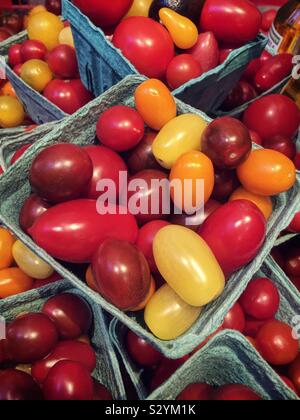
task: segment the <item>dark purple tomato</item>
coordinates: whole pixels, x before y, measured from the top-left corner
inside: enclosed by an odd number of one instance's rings
[[[141,367],[145,368],[154,367],[158,365],[163,359],[163,355],[144,339],[145,338],[140,337],[133,332],[129,330],[126,337],[126,347],[129,355],[134,363]]]
[[[226,201],[237,188],[240,184],[236,174],[236,170],[215,170],[215,181],[212,196],[215,200],[220,201]]]
[[[11,369],[7,369],[0,372],[0,401],[38,401],[43,399],[41,390],[37,384],[32,377],[28,374],[24,372],[17,370]]]
[[[230,310],[227,314],[224,319],[223,326],[222,324],[223,329],[229,329],[238,331],[243,334],[245,327],[245,315],[243,310],[240,304],[237,302]]]
[[[92,263],[92,269],[99,292],[106,300],[122,310],[129,310],[135,308],[144,301],[150,289],[151,279],[150,270],[147,262],[143,254],[133,245],[126,241],[122,241],[114,239],[109,239],[104,241],[95,254]]]
[[[208,156],[216,167],[220,169],[233,169],[245,161],[250,153],[252,145],[248,129],[241,122],[234,118],[228,117],[220,117],[215,120],[207,127],[202,136],[202,152]]]
[[[96,128],[97,137],[102,144],[116,151],[120,152],[129,150],[136,146],[142,139],[144,135],[144,121],[137,111],[130,107],[129,106],[117,106],[111,107],[101,114],[98,120]]]
[[[94,380],[94,394],[93,398],[94,402],[96,400],[100,401],[104,400],[108,401],[109,400],[113,400],[111,393],[108,390],[105,386],[101,384]]]
[[[213,33],[214,32],[207,32],[199,34],[197,42],[194,47],[186,51],[190,54],[198,61],[203,72],[206,72],[213,69],[218,66],[219,60],[219,50],[218,43]]]
[[[14,44],[10,46],[8,52],[8,62],[11,68],[13,68],[18,65],[22,64],[23,62],[21,54],[21,44]]]
[[[196,24],[198,24],[200,14],[203,4],[203,0],[187,0],[189,1],[183,0],[153,0],[150,7],[149,13],[149,17],[158,21],[159,21],[159,13],[160,9],[166,7],[171,9],[183,16],[185,16],[190,19]]]
[[[22,60],[23,63],[33,59],[45,60],[47,52],[47,48],[46,47],[41,41],[37,40],[31,40],[27,39],[29,40],[24,41],[21,46],[20,52]]]
[[[45,400],[93,400],[94,390],[93,380],[88,370],[80,363],[72,361],[60,361],[51,369],[44,383],[43,390]]]
[[[222,109],[227,110],[231,110],[244,104],[252,100],[256,97],[257,97],[257,93],[251,84],[250,84],[246,81],[242,80],[237,83],[237,84],[229,94],[224,102],[222,106]]]
[[[27,199],[23,205],[20,212],[19,218],[19,222],[21,227],[23,231],[27,233],[28,229],[32,227],[35,222],[46,210],[50,208],[50,204],[35,194],[31,194]]]
[[[264,92],[270,89],[276,85],[280,82],[286,77],[290,75],[293,67],[292,60],[293,56],[290,54],[284,53],[276,55],[265,62],[260,68],[256,74],[254,80],[254,87],[260,92]]]
[[[210,398],[214,389],[211,385],[204,383],[194,383],[189,385],[177,396],[176,400],[188,401],[191,400],[210,400]]]
[[[48,355],[56,345],[58,340],[58,332],[54,323],[45,314],[39,313],[28,313],[17,318],[12,322],[10,323],[7,329],[6,349],[10,360],[19,363],[31,363],[41,359]]]
[[[241,401],[262,400],[262,398],[249,388],[245,385],[233,384],[229,384],[221,386],[215,390],[212,396],[212,400],[238,401],[241,400]]]
[[[155,78],[159,79],[164,78],[167,68],[174,55],[174,43],[168,31],[159,23],[149,18],[140,16],[135,17],[133,16],[122,21],[115,30],[113,38],[113,44],[122,51],[124,55],[136,68],[140,73],[150,78]]]
[[[190,54],[179,54],[171,60],[168,66],[166,75],[167,83],[171,89],[176,89],[178,88],[187,82],[193,79],[200,77],[203,71],[198,61]]]
[[[93,317],[91,309],[87,302],[79,296],[69,293],[62,293],[51,298],[45,303],[41,311],[52,320],[56,326],[59,333],[60,338],[64,340],[70,340],[75,339],[87,333],[91,327]]]
[[[279,135],[274,137],[273,137],[263,142],[263,147],[268,149],[272,149],[282,153],[290,159],[292,160],[295,158],[297,150],[296,149],[296,145],[294,141],[290,138],[285,136]]]
[[[74,144],[61,143],[48,146],[37,155],[32,164],[30,170],[29,179],[32,189],[42,198],[53,203],[57,203],[70,200],[79,197],[91,179],[93,174],[93,165],[89,156],[85,150]]]
[[[61,15],[61,11],[62,9],[61,0],[46,0],[45,5],[46,9],[50,12],[56,15]]]
[[[63,44],[60,44],[52,50],[49,53],[47,57],[47,62],[50,69],[57,78],[68,79],[73,79],[77,77],[79,73],[77,59],[75,49],[71,46]]]

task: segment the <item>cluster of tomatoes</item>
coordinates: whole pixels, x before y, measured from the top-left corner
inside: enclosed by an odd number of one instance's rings
[[[111,400],[112,396],[105,386],[95,381],[91,375],[96,367],[96,354],[87,335],[91,330],[93,319],[93,314],[90,307],[84,299],[72,293],[64,293],[54,296],[45,302],[40,312],[32,312],[20,314],[8,324],[6,338],[0,341],[0,400]]]

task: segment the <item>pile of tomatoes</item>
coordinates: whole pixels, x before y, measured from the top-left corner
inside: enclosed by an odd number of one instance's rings
[[[54,296],[45,302],[40,312],[32,312],[20,314],[8,324],[6,339],[0,341],[0,400],[111,400],[112,396],[105,386],[95,381],[91,375],[96,367],[97,357],[88,337],[93,321],[93,314],[90,307],[84,299],[72,293],[65,293]]]

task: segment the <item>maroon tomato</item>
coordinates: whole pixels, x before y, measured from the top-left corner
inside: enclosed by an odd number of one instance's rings
[[[214,32],[205,32],[207,33],[202,33],[198,35],[198,40],[194,47],[186,51],[190,54],[197,60],[203,73],[213,69],[218,65],[219,61],[219,50],[218,43],[213,33]]]
[[[150,269],[144,255],[133,245],[126,241],[122,241],[114,239],[108,239],[102,243],[94,255],[92,263],[92,269],[99,292],[107,301],[113,304],[122,310],[129,310],[135,308],[144,301],[149,292],[151,281]]]
[[[268,90],[280,82],[286,77],[290,75],[293,67],[292,60],[293,56],[291,54],[283,53],[275,56],[266,61],[260,68],[256,74],[254,80],[254,86],[259,92],[263,92]]]
[[[61,16],[61,11],[62,9],[61,4],[61,0],[46,0],[45,5],[46,9],[50,12],[59,16],[60,14]]]
[[[296,358],[298,354],[299,348],[298,340],[293,338],[292,329],[290,326],[285,323],[276,320],[272,320],[265,323],[260,329],[256,337],[257,347],[263,358],[272,365],[285,365],[293,362]]]
[[[215,200],[220,201],[227,201],[231,194],[237,189],[240,184],[236,175],[236,171],[232,170],[215,170],[215,181],[212,196]]]
[[[22,60],[22,62],[26,62],[29,60],[34,59],[45,60],[45,58],[47,53],[47,49],[45,45],[40,41],[36,40],[25,40],[21,46],[20,52]]]
[[[171,89],[176,89],[178,88],[187,82],[191,80],[199,77],[203,72],[201,67],[197,60],[190,54],[179,54],[171,60],[168,66],[166,74],[167,82]]]
[[[290,279],[291,281],[298,290],[300,293],[300,277],[290,277]]]
[[[11,31],[15,34],[16,34],[21,31],[22,31],[23,25],[23,17],[21,14],[17,13],[7,13],[9,14],[3,13],[0,19],[1,25],[2,26],[3,26]]]
[[[0,401],[33,401],[42,400],[42,393],[40,388],[29,374],[17,370],[11,369],[7,369],[0,372]]]
[[[31,146],[31,144],[25,144],[25,145],[21,147],[15,152],[10,161],[10,165],[12,165],[28,150]]]
[[[4,41],[13,35],[13,32],[7,28],[1,27],[0,28],[0,42],[3,42]]]
[[[285,266],[285,270],[288,276],[295,277],[299,277],[300,275],[300,248],[291,248],[293,249],[289,250],[287,255],[286,256]]]
[[[156,369],[154,370],[153,375],[150,382],[150,391],[152,391],[158,388],[163,383],[180,367],[188,360],[189,356],[188,355],[178,359],[170,359],[164,358]]]
[[[35,194],[32,194],[24,203],[20,211],[19,217],[19,221],[20,225],[24,232],[28,233],[28,229],[32,227],[35,222],[46,210],[50,208],[50,204]]]
[[[18,65],[23,63],[23,60],[21,54],[21,44],[14,44],[12,45],[11,45],[8,51],[8,59],[9,65],[13,68]]]
[[[150,78],[164,78],[167,68],[174,55],[174,43],[168,31],[159,23],[147,17],[135,16],[123,20],[115,30],[113,38],[113,44],[122,51],[124,55],[136,68],[140,73]]]
[[[249,155],[252,147],[252,143],[250,137],[249,132],[245,126],[241,122],[234,118],[228,117],[220,117],[211,122],[205,130],[202,136],[202,152],[208,156],[216,167],[220,169],[233,169],[245,161]]]
[[[228,384],[226,385],[221,386],[213,393],[212,398],[212,400],[217,400],[221,401],[223,400],[227,401],[250,400],[248,401],[255,400],[261,400],[263,399],[259,396],[253,391],[248,387],[244,385],[234,384]]]
[[[94,401],[99,400],[97,401],[107,400],[111,400],[113,399],[111,394],[105,386],[101,384],[96,381],[94,381],[94,394],[93,399]]]
[[[210,400],[212,393],[214,389],[211,385],[204,383],[195,383],[188,385],[176,398],[176,400],[184,401],[195,400]]]
[[[223,329],[229,329],[238,331],[243,334],[245,327],[245,316],[242,308],[240,304],[236,303],[230,310],[225,317],[222,326]]]
[[[272,149],[282,153],[290,159],[292,160],[295,158],[296,154],[296,145],[294,141],[290,138],[285,136],[279,135],[274,137],[273,137],[263,142],[263,147],[268,149]]]
[[[109,179],[113,181],[116,186],[116,191],[118,195],[126,186],[123,182],[120,184],[119,180],[120,172],[127,172],[127,168],[125,163],[121,157],[115,152],[107,147],[94,145],[90,145],[83,148],[87,153],[91,159],[93,166],[93,175],[91,180],[87,186],[83,194],[86,198],[97,199],[101,195],[101,191],[97,191],[97,183],[101,180],[105,179]]]
[[[51,369],[44,383],[43,390],[45,400],[93,400],[94,390],[93,381],[89,372],[81,363],[70,361],[60,361]]]
[[[294,101],[292,101],[288,96],[277,94],[273,94],[262,97],[253,102],[244,113],[243,120],[244,124],[250,129],[256,131],[264,141],[277,135],[281,135],[292,138],[296,132],[298,128],[300,120],[300,113],[298,108]],[[288,114],[289,118],[285,118]]]
[[[245,200],[234,200],[223,205],[210,215],[200,228],[198,232],[203,239],[207,242],[214,254],[226,276],[232,273],[251,261],[256,256],[264,242],[266,233],[266,219],[256,205],[249,201]]]
[[[300,355],[299,353],[296,359],[295,359],[289,368],[289,377],[293,382],[293,383],[297,390],[298,394],[300,394]]]
[[[46,279],[37,279],[35,280],[33,285],[33,289],[37,289],[39,288],[58,281],[63,281],[62,276],[56,273],[55,273]]]
[[[128,330],[126,338],[126,347],[130,357],[137,365],[144,368],[149,367],[155,367],[163,360],[164,356],[143,338],[138,336],[132,331]]]
[[[156,220],[148,223],[143,226],[139,231],[139,232],[136,244],[137,248],[141,251],[147,260],[150,268],[150,271],[155,273],[159,271],[158,270],[154,259],[153,250],[153,243],[155,236],[161,228],[162,228],[170,224],[166,221],[160,220]]]
[[[201,13],[200,22],[200,29],[203,31],[212,31],[218,40],[224,42],[228,42],[236,44],[246,43],[254,39],[257,35],[261,26],[262,17],[260,12],[256,6],[247,0],[226,0],[226,3],[222,0],[206,0]]]
[[[93,95],[85,88],[80,79],[64,80],[57,79],[51,81],[46,87],[43,93],[47,99],[58,107],[63,111],[68,114],[72,114],[85,105],[93,99]]]
[[[246,322],[244,331],[244,335],[255,339],[258,333],[261,328],[267,321],[265,320],[258,320],[249,316],[246,316]]]
[[[251,60],[243,74],[242,78],[252,84],[255,76],[257,72],[260,68],[262,64],[261,60],[260,58],[256,58]]]
[[[136,146],[142,139],[144,135],[144,121],[137,111],[127,106],[115,106],[108,109],[99,116],[96,128],[97,137],[102,144],[116,151],[120,152],[129,150]]]
[[[277,14],[277,10],[275,9],[269,9],[262,13],[262,19],[261,28],[264,32],[268,32],[271,28],[273,22]]]
[[[297,394],[297,390],[295,386],[291,380],[285,376],[280,375],[281,380],[295,393]]]
[[[52,71],[57,78],[68,79],[73,79],[78,77],[79,72],[78,68],[78,64],[75,50],[72,46],[61,44],[56,47],[48,54],[47,58],[47,62],[51,71]]]
[[[46,315],[53,321],[57,328],[61,339],[68,340],[76,339],[82,335],[87,334],[92,324],[92,317],[93,317],[91,309],[87,302],[79,296],[69,293],[62,293],[51,298],[43,305],[42,312]]]
[[[252,85],[251,85],[246,81],[241,80],[237,84],[232,90],[227,97],[222,105],[222,109],[227,110],[231,110],[244,104],[254,99],[257,95],[256,91],[255,90]]]
[[[262,138],[260,136],[256,131],[250,130],[249,131],[250,137],[253,143],[258,144],[256,145],[261,145],[262,147],[263,143]]]
[[[300,233],[300,211],[296,213],[292,221],[288,227],[289,232]]]
[[[58,339],[58,332],[54,323],[45,314],[39,313],[27,313],[29,314],[22,315],[9,324],[7,330],[6,349],[10,360],[20,363],[31,363],[41,359],[49,354],[57,343]]]
[[[296,156],[294,159],[294,163],[298,171],[299,169],[300,171],[300,152],[298,152],[297,151]]]

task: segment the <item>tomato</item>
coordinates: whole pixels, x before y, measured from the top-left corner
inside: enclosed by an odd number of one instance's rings
[[[61,44],[54,48],[47,56],[47,60],[49,67],[56,77],[64,79],[73,79],[77,77],[79,73],[77,60],[76,53],[74,48],[68,45]]]
[[[202,308],[189,305],[185,302],[173,291],[169,285],[165,284],[161,288],[157,290],[148,303],[145,309],[144,318],[146,324],[152,333],[160,339],[165,340],[171,340],[176,338],[185,333],[193,324],[201,313]]]
[[[176,400],[182,401],[197,400],[210,400],[210,397],[213,391],[213,387],[211,385],[204,383],[195,383],[188,385],[176,398]]]
[[[246,81],[242,80],[241,79],[228,95],[224,102],[223,101],[222,108],[224,110],[231,110],[240,106],[252,100],[256,97],[257,97],[257,93],[253,86]]]
[[[0,95],[6,96],[10,96],[14,98],[18,98],[17,97],[14,87],[12,86],[11,82],[8,81],[4,83],[4,84],[0,90]]]
[[[96,356],[95,352],[91,346],[85,343],[77,341],[63,341],[58,343],[51,353],[45,358],[33,364],[31,373],[34,379],[39,383],[43,383],[46,379],[49,372],[58,362],[64,360],[68,360],[80,363],[85,366],[88,371],[92,373],[96,366]]]
[[[244,335],[249,337],[253,339],[255,339],[259,331],[266,322],[265,320],[258,320],[250,316],[247,316],[246,314],[246,322],[244,331]],[[268,321],[270,321],[271,320],[267,320]]]
[[[75,48],[74,40],[73,37],[71,27],[65,27],[64,30],[63,28],[59,34],[59,44],[69,45],[71,47]]]
[[[6,343],[7,353],[11,361],[22,363],[31,363],[47,356],[57,343],[58,339],[58,333],[55,324],[45,315],[41,313],[29,313],[20,316],[8,325],[7,330]]]
[[[261,400],[263,399],[248,387],[244,385],[234,384],[228,384],[219,387],[212,395],[212,400],[217,400],[221,401],[223,400],[232,401],[236,401],[240,400],[242,401]]]
[[[154,370],[153,375],[151,378],[150,385],[150,390],[151,392],[156,389],[161,385],[175,373],[177,369],[178,369],[188,360],[189,356],[187,355],[179,359],[170,359],[164,358],[156,369]]]
[[[150,300],[154,294],[156,290],[156,283],[153,277],[151,275],[150,286],[148,293],[144,299],[140,304],[130,310],[133,312],[135,312],[143,310],[147,305]]]
[[[238,331],[243,334],[245,327],[245,315],[243,309],[239,303],[237,302],[230,310],[225,317],[222,326],[223,329],[229,329]]]
[[[30,60],[36,59],[40,60],[45,61],[46,56],[47,52],[47,48],[45,46],[41,41],[35,40],[30,40],[31,39],[24,41],[22,45],[21,43],[20,55],[21,53],[22,63],[26,62]]]
[[[92,265],[92,269],[96,282],[99,293],[108,301],[120,309],[126,311],[139,305],[146,297],[149,291],[151,282],[151,277],[148,264],[143,254],[133,245],[126,241],[122,241],[114,239],[108,239],[102,243],[93,258]]]
[[[143,368],[148,367],[154,367],[158,365],[163,359],[163,355],[150,344],[143,338],[138,336],[132,331],[128,330],[126,337],[126,347],[130,357],[137,365],[143,367]]]
[[[61,4],[61,0],[46,0],[45,5],[47,10],[52,13],[58,16],[61,15],[61,8],[62,10]]]
[[[25,117],[25,113],[22,105],[18,99],[8,96],[0,96],[0,128],[11,128],[19,126],[23,123]]]
[[[227,201],[229,197],[240,184],[237,178],[236,171],[234,170],[220,170],[216,169],[215,172],[214,188],[212,196],[215,200],[222,201]]]
[[[297,151],[296,156],[294,159],[294,163],[298,171],[299,169],[300,171],[300,152],[298,152]]]
[[[98,292],[98,286],[97,286],[95,278],[93,274],[91,265],[90,264],[86,272],[85,277],[86,282],[91,289],[97,292]]]
[[[4,298],[25,292],[31,289],[33,284],[33,279],[28,276],[24,273],[18,268],[13,267],[11,268],[0,269],[0,298]]]
[[[99,383],[94,380],[94,392],[93,399],[94,401],[98,400],[102,401],[104,400],[106,401],[113,400],[111,393],[108,390],[105,386]]]
[[[293,67],[292,60],[293,56],[291,54],[283,53],[275,56],[266,61],[260,68],[256,74],[254,80],[254,87],[260,92],[266,91],[270,89],[281,81],[286,77],[290,75]]]
[[[261,136],[264,141],[277,135],[284,135],[292,139],[298,128],[300,120],[300,114],[297,105],[288,96],[277,94],[272,94],[259,98],[248,107],[244,114],[243,119],[244,124],[250,129],[256,131]],[[289,118],[285,118],[288,114]]]
[[[58,281],[62,281],[63,280],[59,274],[55,273],[49,277],[45,279],[41,279],[39,280],[35,279],[33,286],[34,289],[39,289],[37,288],[43,287],[52,283],[54,283]]]
[[[12,248],[15,241],[15,239],[11,233],[6,229],[2,227],[0,227],[0,270],[7,268],[11,266],[13,262]]]
[[[84,299],[76,295],[69,293],[62,293],[49,299],[42,307],[42,312],[52,320],[58,331],[61,339],[70,340],[75,339],[89,332],[92,324],[92,312],[90,307]]]
[[[10,46],[8,52],[8,60],[9,64],[12,68],[18,65],[23,63],[23,60],[21,54],[21,49],[22,45],[20,44],[14,44]]]
[[[247,160],[238,167],[237,174],[240,182],[245,189],[255,194],[266,196],[274,196],[290,189],[294,185],[296,177],[296,169],[292,161],[280,152],[268,149],[256,150],[252,151]]]
[[[9,38],[13,35],[13,32],[7,28],[1,27],[0,28],[0,42],[2,42]]]
[[[80,196],[91,179],[93,174],[93,165],[89,156],[85,150],[77,145],[65,143],[59,143],[47,147],[40,152],[33,161],[30,168],[29,179],[32,189],[42,198],[53,203],[57,203],[73,199]]]
[[[197,307],[203,306],[211,302],[221,295],[224,289],[225,281],[223,273],[215,257],[210,249],[204,241],[194,232],[184,227],[180,226],[171,225],[163,228],[156,234],[153,244],[153,253],[158,270],[169,285],[179,296],[184,301],[190,305]]]
[[[153,242],[155,237],[159,230],[170,224],[166,221],[160,220],[156,220],[148,223],[143,226],[139,231],[139,232],[136,244],[137,248],[141,251],[147,260],[149,265],[151,273],[157,273],[158,271],[154,258],[153,251]]]
[[[15,66],[14,66],[13,70],[15,74],[19,77],[21,76],[21,73],[22,63],[19,64]]]
[[[63,23],[59,17],[49,12],[41,12],[33,15],[29,18],[27,30],[28,30],[28,38],[31,40],[37,40],[42,42],[46,47],[50,51],[58,45],[59,43],[58,37],[60,32],[64,27]]]
[[[148,17],[149,15],[149,10],[153,0],[133,0],[132,6],[131,7],[125,16],[125,18],[131,16],[141,16]]]
[[[203,4],[203,0],[176,0],[174,3],[174,0],[153,0],[149,13],[149,16],[153,19],[159,21],[159,12],[161,8],[166,7],[175,11],[179,14],[187,17],[193,21],[198,24],[201,9]]]
[[[100,142],[105,146],[109,147],[114,150],[120,152],[132,149],[134,147],[141,141],[144,135],[144,121],[137,111],[127,106],[115,106],[108,109],[100,115],[97,123],[96,130],[97,136]]]
[[[260,136],[256,131],[250,130],[249,130],[251,141],[252,139],[252,142],[262,146],[263,144],[262,138]]]
[[[220,46],[219,55],[219,64],[221,64],[225,62],[229,56],[235,49],[236,48],[221,48]]]
[[[115,47],[120,49],[124,55],[137,69],[140,73],[150,78],[156,78],[160,79],[164,77],[166,72],[167,66],[174,56],[174,45],[171,37],[168,32],[163,26],[149,18],[139,16],[137,17],[130,17],[121,22],[115,30],[113,38],[113,43]]]
[[[218,65],[219,61],[219,49],[218,44],[213,32],[207,32],[199,34],[198,39],[194,47],[187,51],[187,53],[191,54],[200,65],[200,67],[204,73],[214,68]]]
[[[108,238],[116,238],[122,240],[127,240],[133,243],[136,241],[138,230],[135,218],[130,214],[121,214],[119,206],[115,209],[117,214],[98,214],[96,206],[96,200],[81,199],[60,204],[51,208],[39,217],[29,232],[35,242],[53,257],[69,262],[74,262],[79,263],[90,262],[94,254],[103,241]]]
[[[220,117],[210,123],[202,135],[201,148],[203,152],[211,159],[214,165],[220,169],[233,169],[246,160],[250,153],[252,146],[252,144],[248,130],[240,121],[230,117]]]
[[[227,0],[225,4],[223,0],[206,0],[206,1],[202,10],[200,20],[200,29],[203,31],[212,31],[218,40],[224,42],[228,42],[236,44],[246,43],[253,40],[257,35],[261,26],[262,17],[260,12],[256,6],[246,0]]]
[[[288,276],[295,277],[299,277],[300,275],[300,249],[296,247],[289,250],[286,256],[285,263],[285,270]]]
[[[290,159],[292,160],[295,158],[296,154],[296,145],[294,141],[290,138],[285,136],[279,135],[278,135],[263,142],[263,147],[269,149],[275,150],[282,153]]]
[[[289,377],[293,382],[294,386],[295,386],[298,393],[299,395],[300,391],[300,356],[299,353],[296,359],[295,359],[289,368],[289,373],[288,371]]]
[[[38,218],[42,214],[48,209],[50,208],[50,204],[35,194],[32,194],[24,203],[21,209],[19,217],[19,222],[21,227],[23,231],[27,233],[29,228],[31,228],[34,223]]]
[[[23,23],[23,19],[21,15],[17,13],[10,13],[8,14],[3,14],[0,19],[0,25],[10,30],[11,31],[15,34],[16,34],[22,30]]]
[[[7,369],[0,372],[0,401],[35,401],[42,400],[42,393],[40,388],[29,374],[13,369]]]
[[[249,63],[243,74],[242,79],[247,81],[252,84],[253,84],[254,79],[256,74],[261,67],[262,66],[262,62],[260,58],[253,58]]]
[[[285,376],[281,375],[280,376],[281,380],[296,394],[297,394],[297,390],[295,386],[291,380]]]
[[[259,208],[264,215],[267,221],[269,219],[272,214],[273,208],[273,204],[271,198],[266,196],[262,196],[255,194],[251,193],[243,188],[244,187],[239,187],[238,189],[234,191],[229,200],[231,201],[234,200],[238,200],[242,199],[251,201],[254,204]]]
[[[36,59],[32,59],[23,64],[21,70],[21,76],[22,80],[35,90],[39,92],[42,92],[48,84],[53,78],[53,74],[49,68],[48,64],[41,60]]]
[[[193,114],[183,114],[171,120],[161,129],[154,142],[152,148],[153,153],[156,159],[164,168],[169,169],[174,165],[178,158],[184,154],[193,150],[201,150],[201,136],[207,125],[206,121],[200,116]]]
[[[261,29],[266,32],[268,32],[271,28],[273,22],[277,14],[277,10],[275,9],[270,9],[262,13],[262,18]]]
[[[257,335],[256,340],[259,351],[266,361],[273,365],[285,365],[294,361],[298,355],[299,347],[298,340],[294,339],[292,333],[292,328],[288,325],[282,322],[275,320],[271,320],[264,324],[259,331]]]
[[[180,54],[173,58],[169,64],[167,70],[166,76],[168,84],[171,89],[176,89],[187,82],[195,78],[198,78],[203,72],[201,67],[197,60],[190,54]]]
[[[27,150],[28,150],[31,145],[32,144],[26,144],[23,146],[14,153],[11,159],[10,164],[11,165],[13,165],[26,151]]]
[[[219,263],[221,268],[226,276],[231,274],[251,261],[256,256],[264,242],[266,234],[266,219],[256,205],[246,200],[235,200],[224,204],[209,216],[200,228],[198,232],[211,249]]]
[[[291,232],[300,233],[300,211],[296,213],[292,221],[288,227],[288,230]]]
[[[139,85],[135,92],[135,103],[138,111],[147,125],[154,130],[159,130],[171,120],[176,117],[176,104],[174,98],[166,86],[161,81],[154,79],[150,79]]]

